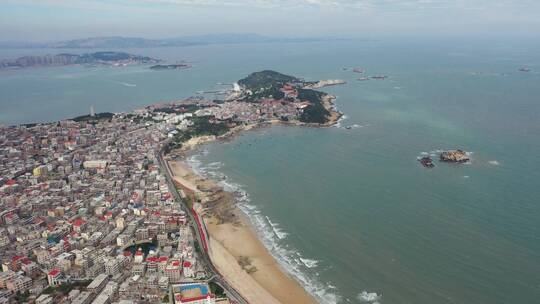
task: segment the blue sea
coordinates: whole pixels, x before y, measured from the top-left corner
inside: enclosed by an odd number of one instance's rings
[[[215,89],[218,82],[231,83],[254,71],[270,69],[312,80],[337,78],[346,80],[348,84],[322,89],[337,96],[336,105],[345,115],[337,127],[325,128],[273,127],[249,131],[231,141],[206,145],[188,159],[191,165],[202,174],[216,178],[228,189],[236,192],[240,206],[249,216],[267,247],[283,266],[323,303],[409,303],[413,304],[456,303],[540,303],[540,42],[509,39],[495,40],[405,40],[219,45],[176,48],[134,49],[128,52],[166,59],[170,62],[185,60],[193,63],[193,69],[174,71],[152,71],[143,66],[123,67],[74,67],[38,68],[0,72],[0,123],[13,124],[55,120],[87,114],[91,105],[98,111],[128,111],[151,103],[186,98],[201,90]],[[433,169],[423,168],[416,159],[420,154],[455,148],[470,151],[472,160],[469,164],[455,165],[436,162]],[[0,50],[0,58],[12,58],[20,55],[70,52],[74,50]],[[356,81],[363,76],[342,67],[361,67],[370,75],[387,74],[387,80]],[[530,67],[531,72],[518,72],[524,66]]]

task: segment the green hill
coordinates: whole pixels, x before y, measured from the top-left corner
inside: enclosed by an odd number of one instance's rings
[[[245,78],[238,81],[238,84],[243,88],[252,92],[252,96],[249,96],[248,101],[255,101],[258,99],[272,97],[278,99],[283,98],[283,94],[280,90],[284,84],[300,81],[297,78],[269,70],[259,72],[256,72],[249,75]]]

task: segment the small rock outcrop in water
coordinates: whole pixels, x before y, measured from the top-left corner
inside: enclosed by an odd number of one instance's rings
[[[447,162],[460,163],[464,163],[469,161],[470,159],[467,153],[468,152],[466,152],[462,150],[459,149],[455,150],[451,150],[445,151],[440,154],[440,161]]]
[[[432,160],[430,156],[424,156],[418,159],[421,164],[426,168],[432,168],[436,165],[434,165]]]
[[[155,70],[173,70],[186,69],[191,68],[191,65],[187,64],[170,64],[166,65],[154,65],[150,67],[150,69]]]

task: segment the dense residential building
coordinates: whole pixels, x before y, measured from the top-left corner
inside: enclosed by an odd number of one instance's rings
[[[50,287],[51,286],[57,286],[61,284],[63,280],[63,275],[60,269],[56,268],[54,269],[52,269],[47,275],[47,279]]]
[[[175,197],[158,158],[158,153],[180,133],[194,127],[193,120],[209,113],[210,124],[223,125],[225,119],[247,122],[256,121],[263,116],[282,117],[299,114],[296,105],[288,101],[266,101],[255,106],[245,103],[233,102],[222,104],[201,100],[188,100],[166,105],[170,109],[163,112],[164,106],[150,107],[127,114],[115,114],[105,119],[75,121],[67,120],[53,123],[0,127],[0,260],[2,267],[0,274],[0,301],[12,301],[17,292],[31,291],[29,297],[36,303],[55,303],[59,299],[75,303],[106,303],[145,300],[158,301],[168,294],[171,284],[199,281],[204,285],[209,275],[207,266],[196,249],[196,237],[191,226],[189,210]],[[215,296],[208,293],[205,297],[188,303],[213,303]],[[183,303],[194,298],[186,288],[181,296]],[[70,290],[64,294],[58,291],[68,286]],[[182,112],[186,108],[194,108],[190,113]],[[41,293],[46,289],[52,294]]]

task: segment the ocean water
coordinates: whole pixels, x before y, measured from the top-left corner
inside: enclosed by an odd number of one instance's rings
[[[524,41],[353,41],[333,43],[232,45],[129,51],[175,61],[187,59],[195,64],[192,70],[152,72],[143,67],[115,68],[94,68],[74,67],[0,72],[0,121],[7,124],[51,120],[85,114],[91,104],[99,111],[126,111],[153,102],[192,96],[195,91],[213,88],[217,82],[232,82],[251,72],[268,68],[311,79],[342,78],[348,84],[323,89],[337,96],[337,107],[347,115],[338,126],[329,128],[271,127],[247,132],[231,141],[206,145],[188,160],[201,173],[217,179],[240,197],[240,206],[250,217],[266,245],[282,265],[323,303],[537,303],[540,296],[540,181],[540,99],[540,43]],[[415,160],[420,153],[460,147],[472,153],[472,162],[465,165],[437,164],[434,169],[425,169]],[[384,74],[390,77],[386,80],[355,81],[361,76],[341,68],[363,66],[369,75]],[[0,57],[13,57],[16,52],[43,53],[51,50],[0,50]],[[533,72],[517,72],[520,66],[529,66]]]

